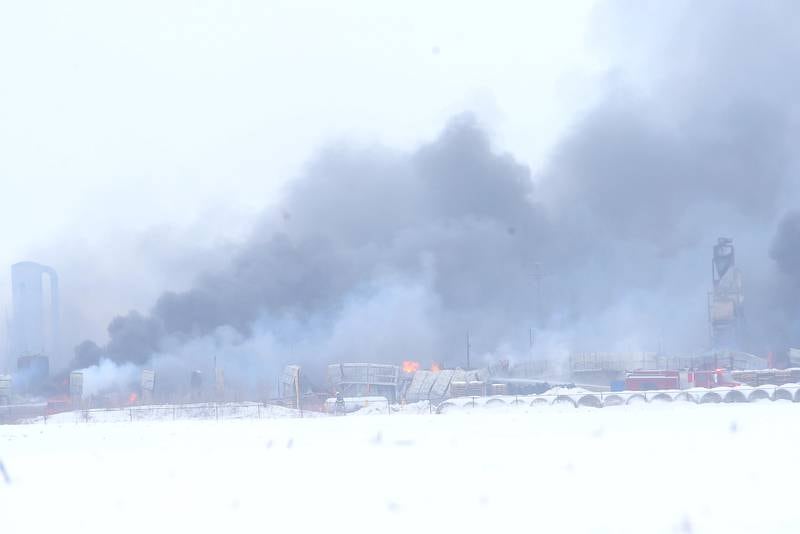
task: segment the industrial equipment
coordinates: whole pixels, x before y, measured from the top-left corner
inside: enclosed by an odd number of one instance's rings
[[[709,294],[708,311],[710,335],[711,350],[736,350],[741,348],[744,324],[744,302],[741,275],[735,264],[735,249],[731,238],[719,238],[717,244],[713,247],[712,268],[712,290]]]
[[[344,397],[384,396],[392,402],[398,401],[398,391],[400,368],[395,365],[368,363],[340,363],[328,365],[328,381],[331,391],[340,391]]]

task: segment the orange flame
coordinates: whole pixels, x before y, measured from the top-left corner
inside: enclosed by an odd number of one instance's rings
[[[409,361],[407,360],[402,362],[402,368],[405,373],[414,373],[420,369],[420,363],[415,361]]]
[[[128,402],[128,404],[134,404],[136,403],[138,399],[138,395],[134,392],[132,392],[129,397]]]
[[[430,370],[433,372],[439,372],[441,369],[441,367],[439,363],[435,362],[432,362]]]

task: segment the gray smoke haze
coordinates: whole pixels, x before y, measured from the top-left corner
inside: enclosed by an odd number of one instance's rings
[[[274,335],[282,353],[258,356],[285,362],[297,357],[308,339],[322,337],[312,356],[324,363],[337,343],[335,358],[397,361],[406,358],[452,361],[461,357],[463,341],[469,324],[476,339],[491,347],[524,319],[530,324],[533,295],[531,277],[536,242],[546,243],[547,224],[534,202],[530,172],[509,156],[493,154],[489,141],[470,116],[454,119],[438,140],[408,155],[377,147],[365,149],[337,146],[324,151],[309,166],[305,175],[290,190],[279,214],[267,214],[250,239],[232,258],[229,267],[201,276],[190,291],[164,293],[147,316],[134,311],[113,320],[109,326],[110,342],[102,349],[88,341],[79,346],[74,367],[86,366],[104,355],[118,362],[146,363],[154,355],[196,339],[214,337],[224,328],[240,340]],[[370,341],[377,320],[381,339]],[[527,325],[516,337],[527,338]],[[526,299],[516,292],[525,287]]]
[[[188,291],[165,292],[147,313],[131,312],[111,321],[107,346],[85,342],[76,349],[75,369],[102,359],[143,364],[155,359],[167,370],[207,368],[213,356],[221,355],[231,376],[251,382],[293,360],[314,368],[339,360],[397,361],[408,358],[462,366],[467,331],[479,358],[527,356],[529,327],[537,329],[537,356],[562,355],[571,350],[634,350],[701,351],[707,349],[706,294],[710,287],[710,249],[719,236],[734,237],[745,284],[749,350],[761,353],[799,343],[800,223],[795,213],[780,221],[797,199],[797,140],[800,44],[796,3],[705,2],[701,4],[635,4],[627,10],[601,12],[599,35],[613,37],[612,50],[635,50],[644,57],[621,60],[649,64],[647,87],[616,72],[610,76],[599,103],[577,120],[542,169],[531,170],[493,144],[477,120],[468,114],[454,118],[436,139],[410,152],[340,142],[314,156],[303,174],[289,188],[279,210],[266,212],[249,239],[230,254],[229,264],[203,272]],[[543,274],[537,291],[536,270]]]
[[[794,211],[784,216],[780,223],[775,236],[771,244],[770,255],[777,267],[778,272],[768,289],[768,295],[771,308],[765,315],[771,322],[771,332],[777,342],[785,346],[792,346],[797,347],[800,336],[800,314],[797,309],[800,302],[800,212]]]
[[[780,224],[771,249],[771,256],[776,262],[781,273],[789,279],[795,286],[800,283],[800,212],[791,212],[784,217]]]

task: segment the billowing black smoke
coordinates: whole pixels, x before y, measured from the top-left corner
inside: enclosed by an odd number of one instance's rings
[[[179,342],[212,334],[221,327],[229,327],[245,338],[253,335],[255,327],[271,329],[269,321],[291,319],[312,328],[331,327],[350,298],[379,293],[387,285],[425,286],[445,315],[426,318],[434,322],[431,326],[459,347],[470,323],[465,317],[474,317],[473,330],[491,331],[487,346],[531,316],[533,298],[532,268],[537,257],[552,247],[554,234],[540,208],[535,204],[530,171],[509,156],[494,153],[486,136],[469,115],[452,120],[439,139],[409,155],[374,148],[365,152],[339,147],[328,150],[311,164],[305,176],[292,187],[279,216],[268,215],[223,271],[203,274],[189,292],[163,294],[147,316],[136,312],[114,319],[109,327],[110,342],[102,349],[88,341],[77,348],[76,366],[104,356],[118,362],[144,363],[163,348],[165,339]],[[427,357],[442,359],[449,355],[443,345]],[[374,359],[396,359],[404,354],[375,354]],[[408,314],[426,313],[421,309],[407,309]]]
[[[771,347],[779,351],[789,346],[796,347],[800,346],[800,212],[791,211],[782,218],[771,244],[770,255],[777,268],[773,278],[765,290],[769,309],[764,310],[763,320],[769,322],[769,326],[764,328],[772,340]]]
[[[377,147],[332,146],[317,155],[293,184],[278,211],[266,213],[249,240],[237,249],[226,268],[201,274],[190,291],[164,293],[147,314],[132,312],[111,321],[107,346],[86,342],[76,348],[75,368],[104,358],[141,364],[153,358],[210,358],[233,347],[246,347],[246,373],[264,362],[302,361],[309,364],[361,359],[394,361],[410,358],[462,363],[467,332],[476,355],[512,355],[529,350],[529,328],[535,328],[539,354],[575,349],[700,351],[707,347],[706,294],[710,286],[710,250],[719,235],[735,238],[747,296],[749,351],[762,352],[800,343],[800,331],[794,329],[800,309],[788,295],[797,294],[800,266],[798,215],[785,219],[772,239],[779,218],[796,199],[798,74],[788,67],[800,62],[800,36],[786,20],[798,15],[792,1],[763,11],[744,3],[705,3],[693,6],[682,27],[660,31],[674,47],[666,55],[651,51],[658,81],[646,92],[616,80],[596,106],[578,119],[542,169],[534,171],[493,147],[484,130],[470,114],[454,118],[436,140],[408,153]],[[651,16],[643,28],[662,20]]]
[[[771,256],[775,261],[781,273],[786,276],[789,282],[789,286],[794,290],[800,288],[800,212],[795,211],[786,215],[782,220],[780,224],[771,248]]]

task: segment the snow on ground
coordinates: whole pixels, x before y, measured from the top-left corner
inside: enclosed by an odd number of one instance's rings
[[[589,390],[581,387],[575,387],[555,386],[544,392],[543,396],[573,395],[579,395],[591,393],[593,392]]]
[[[113,409],[91,409],[66,412],[35,418],[31,422],[48,424],[88,422],[93,423],[154,421],[169,421],[179,419],[211,419],[215,420],[246,419],[292,418],[299,417],[299,411],[281,406],[252,402],[240,402],[236,403],[197,403],[174,405],[155,405],[135,406]],[[305,411],[303,417],[325,416],[322,413]]]
[[[372,415],[387,414],[388,411],[391,414],[428,414],[433,413],[437,407],[426,400],[405,404],[391,404],[387,406],[386,404],[373,404],[360,409],[354,412],[355,415]]]
[[[439,415],[393,414],[302,419],[141,421],[137,422],[36,424],[0,427],[0,459],[5,465],[11,483],[0,482],[0,530],[4,533],[235,533],[266,532],[431,533],[435,532],[662,533],[797,533],[800,516],[795,489],[800,478],[800,464],[795,460],[800,439],[800,404],[775,403],[699,405],[680,403],[597,409],[563,407],[487,409]]]

